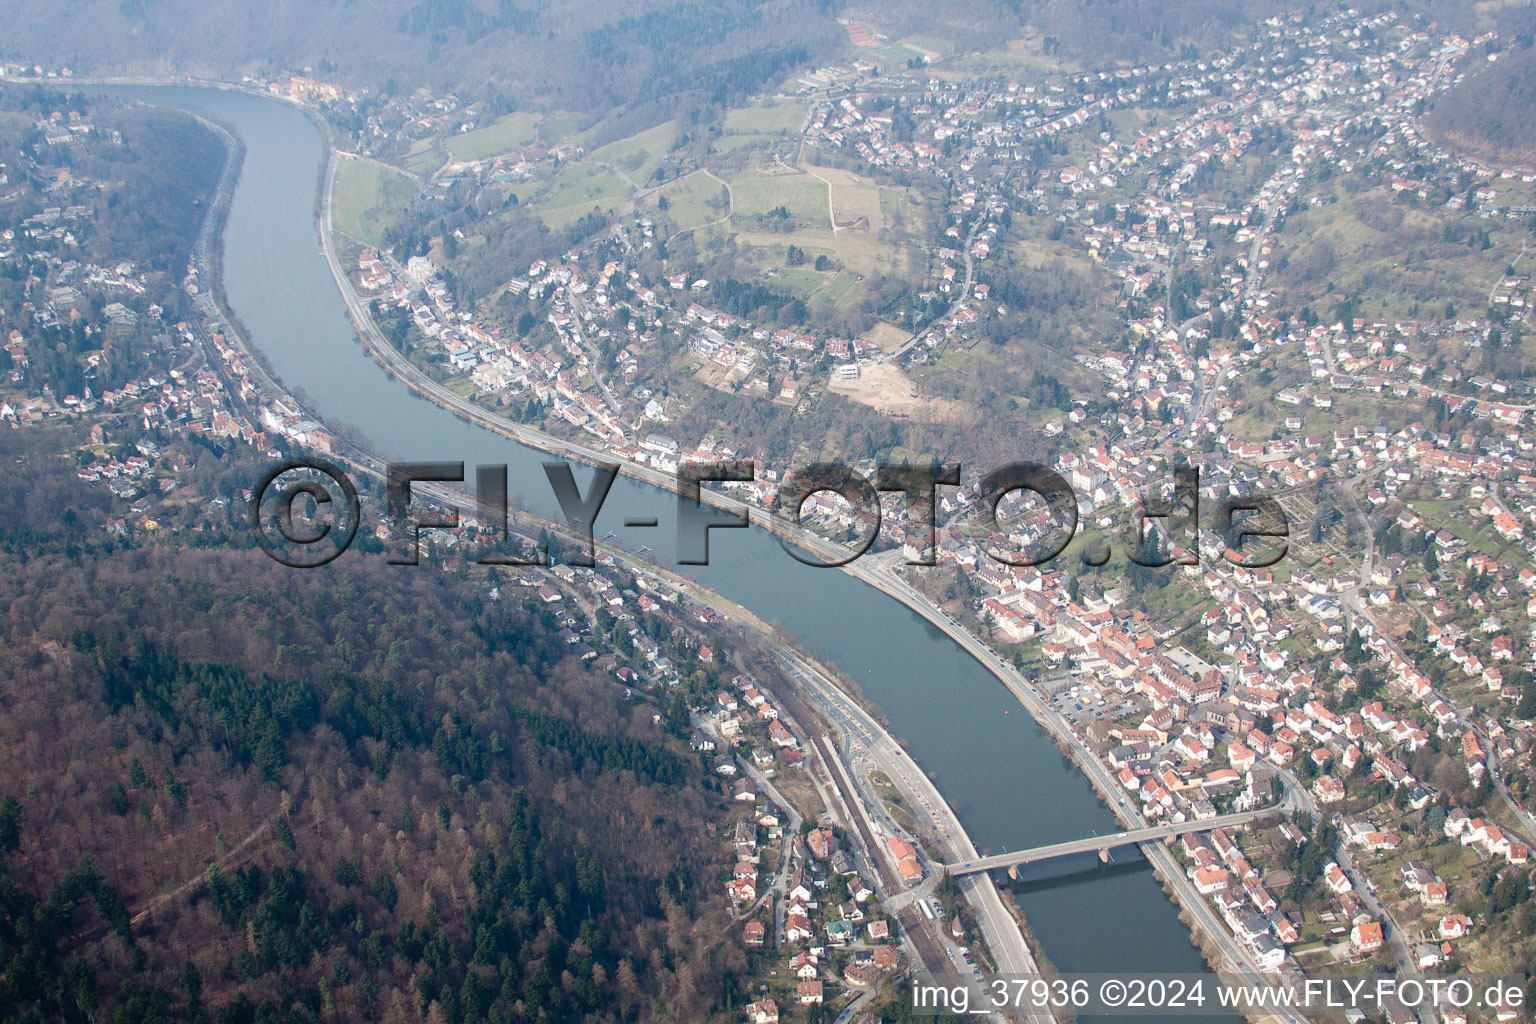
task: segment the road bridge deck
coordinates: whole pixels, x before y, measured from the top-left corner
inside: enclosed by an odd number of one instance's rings
[[[1270,807],[1252,811],[1240,812],[1207,819],[1163,824],[1100,836],[1095,836],[984,857],[976,860],[946,865],[945,870],[956,876],[1032,863],[1073,854],[1103,852],[1122,846],[1165,839],[1191,833],[1246,824],[1256,819],[1281,814],[1281,807]]]

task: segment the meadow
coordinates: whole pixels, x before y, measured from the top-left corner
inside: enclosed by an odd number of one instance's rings
[[[364,243],[375,246],[381,244],[383,231],[394,218],[408,207],[420,186],[417,180],[396,169],[372,160],[348,159],[338,165],[333,199],[332,214],[336,229]]]

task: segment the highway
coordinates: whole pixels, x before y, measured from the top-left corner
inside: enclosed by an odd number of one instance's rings
[[[332,195],[339,158],[323,120],[320,127],[326,134],[328,157],[320,206],[319,228],[324,256],[366,348],[384,367],[413,390],[478,425],[538,449],[591,464],[614,464],[613,454],[566,441],[484,411],[430,380],[383,339],[365,304],[353,288],[337,255],[332,226]],[[1037,973],[1034,962],[1013,918],[1002,904],[1001,898],[989,879],[983,884],[967,884],[963,890],[976,909],[990,950],[1003,973]],[[743,516],[827,560],[842,561],[848,551],[806,531],[787,526],[776,517],[735,498],[705,489],[700,497],[708,503]],[[678,487],[676,475],[635,463],[620,462],[621,473],[673,492]],[[903,775],[908,783],[913,779],[922,779],[936,804],[944,802],[909,756],[891,740],[885,756],[890,761],[896,750],[910,767]],[[856,560],[842,569],[896,597],[885,574],[877,576],[861,568]],[[953,852],[960,859],[977,853],[966,836],[964,846]],[[914,606],[921,613],[939,623],[937,612]],[[878,859],[884,853],[872,849],[871,856]],[[953,828],[963,836],[956,821]],[[880,728],[870,719],[868,725]]]
[[[894,738],[849,697],[813,667],[793,653],[786,653],[782,663],[806,692],[848,737],[851,747],[890,778],[910,798],[908,804],[915,814],[926,819],[941,852],[963,859],[980,855],[961,824],[950,812],[938,790]],[[1004,907],[994,885],[969,886],[976,891],[972,899],[998,967],[1006,973],[1031,973],[1036,966],[1012,917]]]
[[[1033,863],[1058,857],[1091,852],[1103,853],[1120,846],[1157,841],[1190,833],[1243,825],[1260,818],[1281,814],[1281,807],[1270,807],[1257,810],[1230,814],[1207,819],[1163,824],[1101,836],[1093,836],[946,865],[948,872],[956,876]]]
[[[331,199],[339,156],[326,136],[330,153],[320,205],[319,230],[323,252],[350,315],[370,353],[407,386],[473,422],[531,446],[591,464],[612,462],[612,454],[561,440],[488,413],[451,394],[425,377],[386,342],[374,323],[365,303],[355,292],[339,260],[333,235]],[[967,884],[962,888],[975,909],[985,937],[1000,970],[1009,973],[1035,973],[1036,967],[1021,934],[989,878]],[[703,500],[745,516],[830,559],[842,558],[846,552],[817,537],[788,527],[740,500],[705,490]],[[912,793],[914,780],[922,780],[930,804],[943,805],[942,798],[901,748],[886,735],[883,762],[888,774]],[[782,656],[794,659],[801,678],[817,679],[823,694],[836,694],[846,712],[858,715],[868,729],[884,732],[824,676],[774,641]],[[672,491],[677,487],[675,475],[635,464],[623,464],[624,473]],[[977,853],[967,837],[948,854],[959,857]],[[883,848],[868,850],[874,867],[885,868]],[[703,600],[730,616],[722,599]],[[264,379],[273,395],[284,394],[277,382]],[[692,585],[689,592],[697,599],[707,593]],[[439,497],[450,502],[454,496],[445,490]],[[963,837],[959,824],[950,819],[955,830]],[[931,939],[923,952],[932,956]],[[260,364],[247,354],[258,373]],[[891,895],[900,894],[900,887],[891,887]]]
[[[900,926],[900,935],[909,944],[924,972],[931,976],[947,976],[954,955],[948,953],[938,924],[918,912],[907,897],[912,892],[901,881],[887,847],[875,833],[866,803],[860,796],[843,759],[829,736],[812,734],[810,741],[818,757],[826,767],[845,816],[859,837],[869,866],[875,873],[874,882],[881,893],[883,908],[896,917]],[[786,701],[787,709],[795,702]]]
[[[411,388],[476,424],[536,448],[591,464],[613,462],[612,454],[566,441],[488,413],[431,381],[384,340],[338,260],[332,232],[331,199],[338,158],[322,120],[321,129],[327,132],[328,157],[319,223],[322,247],[338,287],[369,351],[389,370]],[[893,573],[876,571],[856,560],[842,567],[844,571],[897,598],[939,626],[997,676],[1038,720],[1066,747],[1105,801],[1129,828],[1148,827],[1136,809],[1129,805],[1107,770],[1060,717],[1050,709],[1022,676],[1003,662],[984,643],[964,629]],[[1167,852],[1153,844],[1142,849],[1192,912],[1232,964],[1243,964],[1248,957],[1221,925]],[[738,499],[705,488],[701,496],[708,503],[743,516],[829,560],[842,560],[847,551],[806,531],[787,526],[781,520]],[[634,463],[621,463],[621,472],[667,490],[677,489],[676,475]]]

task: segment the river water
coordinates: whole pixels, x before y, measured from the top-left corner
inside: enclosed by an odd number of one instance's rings
[[[799,641],[855,679],[958,813],[979,848],[1001,851],[1119,830],[1085,780],[996,679],[940,630],[892,598],[838,571],[808,568],[782,551],[777,540],[761,529],[711,530],[710,565],[688,570],[699,582],[784,627]],[[356,339],[318,241],[313,214],[323,152],[321,131],[300,111],[274,100],[211,88],[115,87],[111,94],[187,109],[221,122],[243,141],[246,151],[224,234],[224,283],[229,303],[283,383],[301,391],[323,418],[356,427],[377,452],[413,459],[508,465],[509,489],[532,511],[555,517],[559,512],[539,464],[550,456],[471,425],[412,393],[371,360]],[[1135,851],[1122,850],[1107,868],[1091,855],[1033,867],[1013,890],[1050,960],[1062,971],[1202,971],[1203,963],[1150,868]],[[598,516],[597,534],[615,530],[627,546],[648,545],[666,562],[674,541],[673,494],[620,477]],[[659,517],[660,529],[624,529],[626,517]],[[588,474],[578,467],[576,478],[585,491]]]

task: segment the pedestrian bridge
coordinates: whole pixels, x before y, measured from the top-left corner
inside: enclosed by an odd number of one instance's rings
[[[1110,849],[1144,842],[1161,840],[1186,834],[1242,825],[1257,819],[1281,814],[1281,807],[1269,807],[1256,810],[1225,815],[1206,819],[1156,825],[1144,828],[1052,844],[947,865],[943,868],[948,874],[956,876],[1024,865],[1069,855],[1095,852],[1105,857]]]

